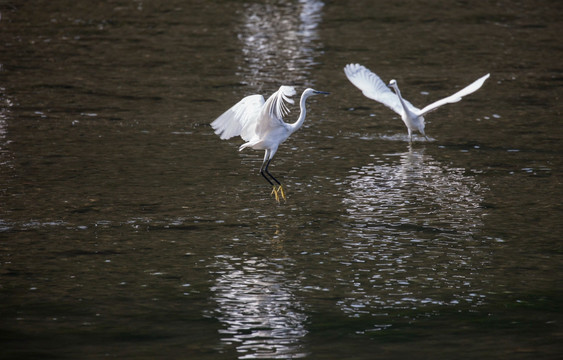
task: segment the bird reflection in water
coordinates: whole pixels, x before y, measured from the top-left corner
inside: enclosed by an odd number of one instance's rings
[[[216,264],[219,275],[212,289],[217,306],[217,318],[224,324],[225,329],[221,331],[223,343],[234,345],[241,359],[278,358],[300,358],[306,356],[302,339],[307,333],[305,326],[306,317],[301,305],[291,291],[298,284],[291,284],[284,276],[285,272],[280,265],[274,264],[258,257],[245,259],[232,256],[218,256]]]
[[[349,233],[343,248],[342,260],[347,266],[348,275],[340,280],[351,289],[352,296],[338,302],[345,312],[355,316],[365,313],[373,313],[383,309],[413,309],[428,306],[456,305],[460,303],[478,305],[484,300],[483,283],[487,281],[487,274],[481,269],[490,263],[489,243],[480,236],[485,211],[482,205],[484,190],[471,174],[461,168],[449,167],[424,154],[425,149],[409,147],[407,152],[383,155],[374,158],[372,163],[351,170],[348,177],[349,185],[343,202],[347,209]]]
[[[397,227],[403,225],[417,226],[423,229],[470,234],[479,229],[482,224],[482,210],[483,192],[479,183],[462,168],[452,168],[441,164],[430,156],[424,154],[424,148],[415,149],[410,144],[407,152],[384,155],[385,159],[374,158],[374,162],[359,168],[352,169],[348,177],[350,184],[345,201],[349,216],[359,224],[368,224],[379,223],[383,226]],[[398,163],[392,159],[399,159]]]

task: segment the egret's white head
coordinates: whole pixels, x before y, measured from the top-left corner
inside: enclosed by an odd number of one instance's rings
[[[329,92],[319,91],[316,90],[311,88],[308,88],[303,92],[302,97],[307,98],[310,96],[314,95],[325,94],[330,94]]]

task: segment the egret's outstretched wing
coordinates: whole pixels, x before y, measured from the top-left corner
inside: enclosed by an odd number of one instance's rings
[[[283,117],[290,112],[285,102],[293,104],[295,102],[289,98],[297,93],[294,88],[290,86],[282,86],[267,99],[258,117],[256,128],[256,134],[260,137],[274,127],[280,126],[284,126]]]
[[[462,97],[472,93],[479,89],[488,78],[489,78],[490,74],[487,74],[461,90],[452,95],[445,98],[437,101],[423,108],[417,115],[422,116],[427,113],[434,110],[443,105],[449,103],[454,103],[460,101]]]
[[[358,88],[362,91],[365,96],[369,98],[377,101],[387,106],[397,113],[402,115],[402,106],[398,97],[378,76],[363,66],[358,64],[349,64],[345,66],[344,71],[349,80]],[[411,111],[415,112],[420,111],[409,102],[403,99]]]
[[[212,128],[215,130],[215,134],[219,135],[221,139],[229,139],[235,136],[241,136],[245,141],[249,141],[255,134],[256,123],[257,123],[259,116],[265,102],[262,95],[251,95],[244,98],[224,113],[211,123]]]

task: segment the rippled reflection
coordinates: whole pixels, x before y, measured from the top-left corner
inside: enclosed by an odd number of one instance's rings
[[[240,71],[243,79],[251,85],[261,85],[265,82],[272,81],[279,84],[307,83],[307,73],[314,63],[314,57],[320,45],[318,41],[317,27],[321,20],[321,13],[324,3],[318,0],[301,0],[297,1],[269,1],[245,5],[244,11],[244,25],[239,34],[239,38],[242,42],[243,62],[240,66]]]
[[[290,290],[291,286],[286,282],[284,270],[257,258],[244,259],[225,255],[217,256],[216,268],[218,276],[212,290],[215,294],[214,298],[218,305],[218,319],[227,326],[222,332],[222,340],[226,343],[235,345],[241,359],[254,358],[296,358],[306,356],[302,348],[301,339],[307,332],[304,325],[306,316],[303,312],[300,304]]]
[[[360,168],[351,169],[349,177],[350,185],[345,202],[350,216],[359,226],[366,223],[377,224],[383,228],[392,228],[409,225],[432,231],[440,231],[470,234],[482,226],[482,204],[483,199],[481,187],[472,176],[467,176],[464,168],[451,168],[443,165],[423,153],[425,149],[415,150],[410,145],[408,152],[384,155],[385,159],[375,158],[373,162]]]
[[[296,358],[305,356],[302,341],[307,332],[304,325],[306,318],[301,305],[291,290],[298,288],[287,280],[283,269],[262,259],[252,257],[240,258],[229,255],[219,255],[215,265],[217,278],[212,289],[215,294],[214,298],[218,305],[217,317],[225,326],[222,335],[222,342],[235,345],[240,358]],[[276,87],[282,84],[292,85],[299,84],[309,85],[308,74],[314,63],[315,54],[319,46],[317,28],[321,20],[321,13],[324,3],[317,0],[277,1],[268,1],[245,4],[242,11],[244,19],[238,37],[242,44],[242,57],[239,63],[239,75],[245,82],[259,90],[264,84],[269,83]]]
[[[482,270],[490,261],[486,243],[478,236],[483,223],[483,190],[473,176],[467,175],[464,169],[445,166],[424,153],[424,149],[414,150],[410,146],[407,152],[374,157],[373,162],[359,168],[352,169],[348,177],[349,185],[344,202],[349,223],[349,237],[345,243],[346,259],[341,261],[352,270],[352,296],[339,302],[340,307],[346,312],[356,316],[363,313],[373,313],[374,309],[413,309],[428,305],[456,305],[462,303],[473,305],[482,303],[485,296],[481,290],[485,277]],[[350,279],[340,279],[346,283]]]
[[[0,87],[0,166],[5,166],[5,146],[7,141],[6,138],[8,125],[7,121],[10,107],[12,106],[12,102],[4,95],[5,89]]]
[[[5,147],[8,143],[7,135],[8,131],[8,118],[12,102],[4,95],[5,89],[0,87],[0,172],[8,179],[12,177],[7,173],[13,169],[13,154]],[[10,229],[10,225],[8,220],[0,217],[0,232],[6,231]],[[2,182],[2,187],[0,187],[0,195],[8,194],[7,183]]]

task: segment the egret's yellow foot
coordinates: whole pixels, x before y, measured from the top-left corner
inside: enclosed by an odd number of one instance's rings
[[[280,202],[278,193],[276,189],[276,187],[277,186],[273,185],[273,191],[272,189],[271,195],[274,195],[275,199],[278,203]]]
[[[282,199],[283,197],[283,199],[285,203],[286,199],[284,191],[282,186],[280,185],[278,188],[278,192],[280,192]]]

